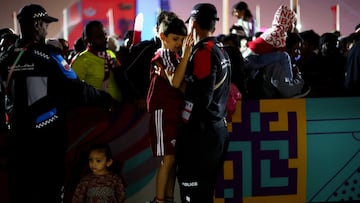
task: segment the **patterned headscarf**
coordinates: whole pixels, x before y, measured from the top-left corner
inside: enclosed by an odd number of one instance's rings
[[[118,62],[115,58],[114,60],[106,51],[96,51],[92,49],[90,47],[87,49],[95,55],[103,59],[104,59],[104,77],[103,81],[102,88],[104,91],[107,91],[110,75],[110,71],[113,71],[115,68]]]
[[[268,43],[272,45],[277,48],[284,47],[286,46],[286,42],[287,32],[291,26],[295,23],[296,19],[296,15],[295,12],[290,9],[286,6],[285,5],[281,5],[275,13],[274,18],[272,23],[272,27],[265,31],[260,37],[262,38]]]

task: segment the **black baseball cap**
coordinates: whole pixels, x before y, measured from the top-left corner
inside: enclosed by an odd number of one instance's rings
[[[20,23],[23,22],[27,22],[32,20],[40,19],[47,23],[56,22],[58,21],[58,19],[50,16],[48,15],[46,10],[41,6],[36,4],[29,4],[20,9],[20,10],[17,15],[17,18]]]
[[[193,7],[189,17],[186,21],[187,24],[192,16],[194,18],[197,20],[203,21],[206,20],[206,21],[210,20],[214,20],[218,21],[219,19],[217,16],[217,12],[216,8],[213,4],[207,3],[201,3],[197,4]]]

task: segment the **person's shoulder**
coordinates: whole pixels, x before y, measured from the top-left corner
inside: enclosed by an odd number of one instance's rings
[[[78,54],[78,57],[86,57],[90,55],[93,55],[90,51],[86,49],[86,50],[83,51]]]
[[[153,54],[152,58],[152,62],[153,61],[162,57],[162,53],[163,53],[165,49],[161,48],[158,49],[157,48]]]
[[[216,41],[211,37],[207,37],[209,38],[206,38],[200,41],[194,46],[193,50],[198,51],[202,51],[204,50],[211,51],[216,44]]]
[[[350,51],[352,51],[352,50],[356,52],[359,52],[360,50],[360,40],[355,43],[354,44],[351,48]]]
[[[110,171],[111,172],[108,172],[107,176],[108,174],[108,176],[116,178],[120,178],[120,176],[114,172]]]
[[[26,49],[29,49],[32,50],[30,49],[41,51],[45,53],[48,53],[49,54],[54,51],[54,46],[48,44],[34,43],[32,45],[31,43],[28,47],[28,48],[26,47],[28,46],[25,46],[25,50]]]
[[[107,175],[107,176],[117,182],[122,182],[122,180],[121,176],[113,172],[109,172]]]
[[[79,183],[82,183],[90,181],[96,178],[96,176],[94,174],[90,173],[88,174],[87,174],[80,178],[80,179]]]
[[[154,49],[157,49],[162,45],[158,43],[157,39],[153,38],[155,39],[151,39],[142,41],[139,43],[131,47],[130,52],[136,52],[138,50],[142,50],[147,47]]]
[[[51,56],[60,55],[59,53],[55,52],[53,46],[45,44],[35,43],[31,45],[30,44],[28,48],[24,48],[27,49],[33,52],[33,56],[34,56],[39,59],[45,61],[50,61],[53,57]]]
[[[85,50],[77,54],[76,58],[73,61],[73,63],[79,63],[81,60],[82,62],[92,58],[96,58],[96,56],[94,54],[87,50]]]
[[[15,53],[15,46],[13,45],[10,47],[5,51],[1,52],[0,53],[0,66],[2,66],[6,64],[7,63],[8,63],[9,58],[13,57],[13,56]]]
[[[91,178],[95,176],[94,174],[90,172],[90,173],[84,175],[81,179],[86,179]]]

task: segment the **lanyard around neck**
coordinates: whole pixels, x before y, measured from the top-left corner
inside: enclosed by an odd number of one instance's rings
[[[10,80],[12,74],[15,68],[21,57],[27,49],[27,47],[32,43],[30,43],[26,44],[23,48],[19,48],[21,49],[15,60],[13,64],[10,68],[8,72],[8,75],[6,83],[6,87],[7,87]]]

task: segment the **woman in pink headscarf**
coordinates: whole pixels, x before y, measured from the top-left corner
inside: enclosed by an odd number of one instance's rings
[[[253,70],[257,70],[271,64],[277,63],[281,65],[281,77],[277,76],[279,78],[271,78],[271,81],[276,81],[276,84],[272,85],[279,87],[279,84],[283,84],[281,88],[286,88],[286,86],[293,86],[292,83],[300,84],[296,91],[301,91],[304,82],[299,75],[293,76],[292,66],[290,57],[286,51],[286,44],[287,32],[292,32],[296,21],[296,13],[284,5],[281,5],[275,13],[271,28],[267,29],[266,31],[253,41],[249,42],[248,46],[251,51],[250,55],[245,58],[248,62],[247,66]]]
[[[282,4],[275,13],[271,28],[267,29],[266,31],[253,41],[249,42],[249,47],[254,53],[259,54],[263,54],[276,51],[286,51],[286,39],[288,31],[293,31],[295,20],[296,22],[296,14],[286,6]]]

